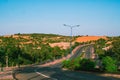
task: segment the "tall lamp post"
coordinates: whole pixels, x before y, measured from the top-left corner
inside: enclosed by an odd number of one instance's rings
[[[70,54],[72,54],[72,29],[76,27],[79,27],[81,25],[74,25],[74,26],[63,24],[65,26],[69,27],[71,29],[70,38],[71,38],[70,41]]]

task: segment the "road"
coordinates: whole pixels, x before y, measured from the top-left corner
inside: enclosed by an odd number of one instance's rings
[[[67,70],[62,70],[60,66],[61,65],[60,63],[58,64],[46,67],[42,67],[41,65],[35,65],[27,67],[25,67],[21,69],[19,69],[15,71],[16,73],[14,75],[15,78],[19,80],[120,80],[120,79],[109,77],[103,77],[98,74],[97,74],[86,72],[71,71]],[[79,55],[80,55],[81,51],[82,53],[83,48],[82,48],[78,50],[77,50],[74,56],[71,57],[71,59],[73,59]],[[89,52],[90,52],[89,49],[90,51],[89,47],[88,49],[85,50]]]
[[[69,58],[72,59],[73,59],[81,55],[82,52],[84,48],[84,46],[79,48],[78,48],[74,54],[73,52],[74,55]]]
[[[83,58],[90,59],[91,59],[92,55],[92,51],[91,51],[93,47],[94,46],[90,45],[86,47],[85,53],[85,57]]]
[[[61,68],[53,67],[55,68],[51,67],[45,67],[36,66],[32,67],[29,67],[25,68],[17,74],[16,73],[16,77],[20,80],[120,80],[118,79],[107,77],[103,77],[96,74],[94,74],[83,72],[68,71],[61,70]]]

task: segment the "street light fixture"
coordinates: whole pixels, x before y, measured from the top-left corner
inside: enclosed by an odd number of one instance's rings
[[[71,31],[70,36],[71,40],[70,41],[70,54],[72,54],[72,29],[76,27],[79,27],[81,25],[74,25],[74,26],[63,24],[63,26],[65,26],[70,27]]]

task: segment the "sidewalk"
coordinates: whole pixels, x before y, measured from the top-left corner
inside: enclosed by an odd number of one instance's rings
[[[13,80],[12,71],[15,67],[7,67],[9,68],[4,68],[3,71],[0,71],[0,80]]]
[[[12,73],[12,71],[3,71],[5,72],[0,72],[0,80],[6,80],[4,79],[13,80]]]

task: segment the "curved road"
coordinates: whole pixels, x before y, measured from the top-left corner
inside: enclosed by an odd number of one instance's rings
[[[31,66],[16,70],[14,76],[16,79],[17,80],[120,80],[120,79],[109,77],[103,77],[98,74],[91,73],[85,72],[70,71],[66,70],[62,70],[60,67],[60,63],[52,66],[47,67],[43,67],[39,65],[37,65]],[[76,52],[71,58],[72,59],[78,56],[82,52],[83,48],[83,47],[78,50]],[[90,47],[86,49],[86,50],[89,56],[90,52]]]
[[[85,56],[84,58],[89,59],[91,59],[92,55],[92,50],[93,46],[91,45],[90,45],[86,47]]]

